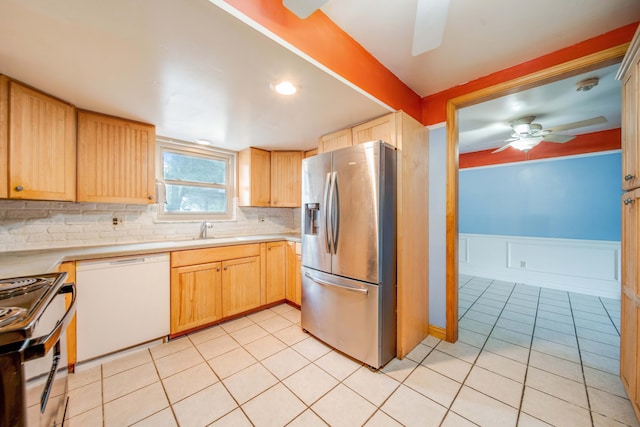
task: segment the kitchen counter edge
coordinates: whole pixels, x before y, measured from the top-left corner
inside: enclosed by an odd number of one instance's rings
[[[301,235],[293,233],[253,235],[213,238],[170,241],[160,241],[78,247],[5,252],[0,254],[0,278],[11,278],[49,273],[56,271],[60,264],[67,261],[79,261],[97,259],[171,252],[175,251],[268,242],[286,240],[286,241],[301,242]]]

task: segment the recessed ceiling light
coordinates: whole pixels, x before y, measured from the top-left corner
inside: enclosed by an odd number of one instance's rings
[[[296,93],[297,89],[295,85],[289,81],[284,80],[286,81],[281,81],[272,85],[273,89],[278,93],[282,95],[288,96],[292,95]]]
[[[196,139],[195,142],[201,145],[213,145],[213,144],[210,140],[204,139]]]

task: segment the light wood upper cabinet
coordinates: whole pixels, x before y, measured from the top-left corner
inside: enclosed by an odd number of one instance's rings
[[[0,76],[0,162],[8,167],[8,174],[0,177],[0,197],[19,199],[75,201],[76,196],[76,139],[75,108],[69,104],[12,80],[4,76]]]
[[[386,115],[362,124],[351,128],[353,145],[374,140],[381,140],[397,147],[397,140],[396,119],[399,113],[391,113]]]
[[[222,276],[222,313],[225,318],[261,306],[260,262],[260,256],[255,256],[225,261],[222,263],[223,267]]]
[[[628,190],[640,187],[640,135],[639,131],[640,123],[640,111],[638,110],[640,101],[640,49],[638,49],[633,56],[629,58],[628,67],[622,78],[622,102],[623,106],[622,123],[622,141],[623,189]]]
[[[202,264],[173,268],[171,272],[171,334],[175,334],[214,322],[222,317],[222,284],[221,262]]]
[[[301,202],[301,172],[303,152],[299,151],[268,151],[251,147],[241,151],[238,157],[239,177],[239,206],[270,207],[299,207]]]
[[[270,206],[271,184],[271,152],[251,147],[240,152],[238,157],[239,179],[239,193],[238,206],[248,206],[265,207]]]
[[[314,156],[318,154],[318,148],[310,150],[304,152],[304,158],[308,158]]]
[[[340,148],[344,148],[352,145],[352,133],[351,129],[345,129],[325,135],[319,138],[318,145],[318,153],[322,153],[332,151]]]
[[[155,126],[87,111],[78,111],[78,163],[77,170],[79,202],[96,202],[146,204],[155,202]]]
[[[267,304],[283,300],[285,299],[285,283],[286,279],[285,258],[285,253],[286,245],[283,240],[278,242],[270,242],[266,243],[266,302]]]
[[[273,151],[271,154],[271,207],[297,207],[301,206],[301,181],[303,152],[299,151]]]

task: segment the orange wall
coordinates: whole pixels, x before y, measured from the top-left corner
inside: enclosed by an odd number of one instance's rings
[[[591,54],[630,42],[639,23],[634,23],[584,41],[574,45],[494,73],[476,79],[462,85],[456,86],[435,94],[422,98],[422,123],[426,125],[441,123],[446,121],[446,103],[450,99],[517,78]]]
[[[543,142],[535,147],[527,153],[510,147],[503,151],[495,154],[490,154],[494,149],[462,154],[459,155],[459,169],[474,167],[500,164],[530,160],[558,157],[595,152],[620,149],[621,147],[621,128],[579,135],[573,140],[563,144]]]
[[[282,0],[224,0],[231,6],[277,35],[331,70],[393,108],[404,111],[420,121],[422,115],[421,98],[361,46],[319,10],[304,20],[300,19],[282,5]]]

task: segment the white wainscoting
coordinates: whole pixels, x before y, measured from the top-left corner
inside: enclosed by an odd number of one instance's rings
[[[468,234],[459,235],[459,273],[468,275],[526,284],[561,290],[611,298],[620,299],[620,242],[509,236]]]

